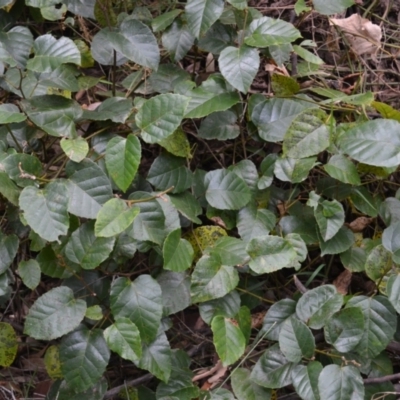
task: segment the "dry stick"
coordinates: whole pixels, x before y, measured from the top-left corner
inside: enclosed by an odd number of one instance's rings
[[[363,380],[364,384],[368,384],[381,383],[397,379],[400,379],[400,373],[396,373],[398,374],[394,374],[380,377],[372,378],[367,378]]]

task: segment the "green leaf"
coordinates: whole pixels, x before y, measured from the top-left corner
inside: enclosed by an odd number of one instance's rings
[[[30,309],[26,318],[25,324],[24,333],[38,340],[52,340],[60,337],[74,330],[80,323],[83,319],[86,311],[86,302],[81,299],[75,300],[73,292],[70,288],[62,286],[50,290],[36,300]]]
[[[32,259],[27,261],[21,261],[18,266],[18,272],[24,284],[29,288],[33,290],[39,285],[41,276],[41,270],[39,264],[36,260]]]
[[[300,86],[295,79],[291,78],[291,77],[275,73],[271,77],[271,87],[276,96],[283,97],[289,97],[299,92]]]
[[[86,400],[102,400],[107,392],[108,386],[106,379],[102,378],[93,385],[88,389],[82,392],[77,393],[74,389],[69,386],[65,380],[58,380],[53,383],[47,395],[48,398],[57,398],[57,400],[81,400],[83,397]]]
[[[250,46],[265,48],[274,45],[290,43],[301,37],[300,33],[292,24],[279,19],[275,19],[267,17],[261,17],[263,18],[256,19],[252,21],[249,27],[249,35],[245,39],[245,43]]]
[[[374,198],[367,188],[361,186],[359,187],[352,188],[352,191],[350,197],[355,207],[362,212],[372,217],[377,217],[378,211],[380,201],[379,196]]]
[[[311,157],[302,159],[286,158],[278,158],[275,163],[274,170],[276,177],[282,181],[288,181],[294,183],[298,183],[303,181],[307,178],[310,171],[316,164],[315,163],[317,159],[316,157]]]
[[[129,231],[129,234],[135,239],[141,241],[148,241],[159,244],[161,245],[166,234],[165,229],[165,224],[166,220],[162,208],[156,200],[150,200],[152,201],[140,202],[134,205],[140,208],[140,213],[135,219],[132,227]],[[136,192],[130,196],[130,200],[141,200],[149,198],[149,193],[140,192]]]
[[[234,363],[243,355],[245,348],[245,338],[240,328],[233,323],[233,321],[222,316],[215,316],[211,323],[211,328],[213,332],[213,340],[217,353],[221,360],[223,366],[228,366]]]
[[[223,12],[224,4],[223,0],[189,0],[185,7],[185,12],[187,19],[189,28],[195,37],[198,38],[206,33],[213,23],[217,21]]]
[[[89,159],[85,159],[79,164],[71,162],[67,163],[66,170],[68,178],[69,199],[68,210],[70,213],[83,218],[95,219],[103,204],[112,198],[112,187],[109,179],[98,165]]]
[[[227,110],[240,101],[239,95],[237,92],[217,93],[210,92],[201,87],[199,87],[185,94],[191,98],[185,114],[185,118],[201,118],[215,112]]]
[[[107,259],[113,249],[115,241],[115,237],[96,237],[94,230],[94,221],[88,221],[75,230],[67,243],[65,252],[68,259],[73,262],[79,264],[84,269],[94,269]]]
[[[81,55],[78,48],[72,40],[63,36],[57,40],[51,34],[47,34],[38,37],[35,41],[33,51],[34,49],[35,56],[27,62],[27,69],[37,72],[51,72],[61,65],[67,63],[72,63],[80,65],[81,61]]]
[[[142,354],[142,350],[140,337],[140,333],[136,325],[127,318],[118,318],[114,323],[104,330],[104,337],[109,348],[118,354],[123,358],[130,361],[135,362],[139,360]]]
[[[13,104],[7,103],[9,104],[1,104],[0,107],[0,124],[3,124],[18,123],[23,121],[26,120],[26,116],[19,111],[18,107]]]
[[[288,361],[280,350],[277,344],[275,344],[267,349],[258,360],[251,374],[251,380],[260,386],[273,389],[280,388],[292,384],[292,371],[294,364]]]
[[[140,275],[136,280],[132,282],[128,279],[124,278],[119,278],[114,281],[111,288],[110,297],[110,305],[113,316],[117,319],[123,317],[129,318],[138,328],[143,342],[150,343],[156,338],[162,315],[162,293],[159,284],[152,278],[148,275]]]
[[[162,154],[156,158],[150,168],[147,179],[157,190],[166,190],[173,187],[172,193],[180,193],[191,187],[192,183],[192,175],[189,169],[185,165],[185,159],[176,157],[168,154]]]
[[[60,346],[60,359],[63,376],[69,387],[73,388],[75,392],[81,392],[94,386],[102,376],[106,369],[110,356],[110,352],[103,336],[103,331],[99,329],[88,330],[87,328],[82,326],[79,330],[74,331],[64,338]]]
[[[10,65],[10,67],[18,66],[20,68],[24,69],[29,58],[33,42],[33,36],[28,27],[16,26],[6,32],[2,29],[0,33],[0,61],[4,62]]]
[[[345,216],[344,210],[342,204],[335,200],[330,201],[326,200],[320,202],[314,213],[323,241],[327,241],[335,236],[339,230],[344,224]]]
[[[342,226],[334,237],[324,242],[322,238],[318,234],[319,238],[321,251],[321,256],[328,254],[339,254],[349,249],[353,244],[355,240],[354,234],[351,230],[344,226]]]
[[[207,52],[211,52],[213,54],[219,54],[226,47],[235,44],[236,32],[231,25],[225,25],[218,21],[214,23],[204,36],[199,39],[198,43],[198,47],[203,50]]]
[[[271,400],[272,391],[268,389],[262,387],[254,383],[250,378],[250,371],[244,368],[236,368],[231,375],[231,383],[233,391],[235,395],[238,400],[261,400],[259,399],[267,400]]]
[[[239,48],[228,46],[220,54],[218,61],[221,72],[225,79],[236,89],[246,94],[248,91],[259,69],[260,60],[257,49],[251,48],[245,45],[240,46]]]
[[[75,121],[82,115],[82,110],[80,106],[76,101],[57,95],[45,95],[41,96],[36,96],[29,100],[26,99],[21,101],[21,106],[23,110],[34,124],[47,133],[52,136],[61,137],[76,138],[77,134],[75,125]]]
[[[0,366],[5,367],[9,367],[14,361],[17,354],[18,348],[18,342],[16,333],[12,326],[8,323],[0,322]]]
[[[237,175],[233,172],[222,169],[210,171],[206,174],[204,179],[206,191],[206,198],[210,205],[218,209],[227,210],[235,210],[244,207],[251,200],[251,193],[245,182]]]
[[[164,332],[160,332],[155,339],[151,343],[147,344],[143,344],[142,351],[142,356],[137,364],[139,368],[145,369],[162,381],[168,383],[171,372],[171,351],[169,343],[167,338]]]
[[[364,317],[362,312],[359,308],[353,307],[348,307],[334,314],[328,321],[324,328],[324,333],[327,343],[332,344],[336,350],[342,353],[346,353],[352,351],[358,344],[363,336],[365,327],[364,324]]]
[[[222,297],[234,289],[237,285],[239,281],[238,271],[231,266],[223,265],[218,258],[205,255],[198,261],[192,274],[191,293],[193,302],[202,302]]]
[[[364,268],[367,275],[371,280],[377,281],[381,279],[392,267],[393,262],[392,258],[392,254],[382,245],[377,245],[370,251],[367,257]]]
[[[252,270],[259,274],[274,272],[283,268],[292,267],[297,258],[297,254],[290,242],[278,236],[266,235],[267,236],[256,237],[250,240],[246,249],[251,259],[249,266]]]
[[[181,273],[170,271],[164,271],[156,277],[162,291],[162,299],[164,315],[169,315],[174,314],[187,308],[191,304],[190,287],[190,276],[186,273]]]
[[[325,15],[329,15],[343,12],[344,11],[349,7],[353,5],[354,5],[354,0],[338,0],[334,2],[328,2],[324,0],[313,0],[313,5],[315,10],[319,13]],[[329,400],[331,399],[326,399]]]
[[[132,100],[121,97],[113,97],[107,99],[101,103],[99,107],[92,111],[85,110],[83,114],[82,119],[86,119],[90,120],[101,121],[110,120],[117,123],[125,123],[127,119],[131,114],[133,110]]]
[[[106,202],[102,207],[97,215],[97,218],[95,223],[94,232],[96,237],[112,237],[118,235],[129,227],[140,212],[140,207],[129,207],[124,200],[114,198]]]
[[[319,392],[318,387],[318,379],[321,372],[323,368],[320,362],[316,361],[311,361],[306,365],[297,365],[293,368],[292,373],[293,385],[296,391],[302,399],[307,400],[320,400]]]
[[[277,341],[279,340],[279,335],[283,325],[286,320],[296,313],[296,302],[291,299],[282,299],[277,302],[271,306],[268,310],[267,314],[265,315],[262,328],[258,336],[265,336],[265,338],[270,340]]]
[[[68,157],[71,160],[78,163],[82,161],[88,154],[89,148],[87,141],[81,137],[76,138],[72,139],[61,138],[60,145],[64,152]]]
[[[240,237],[245,241],[248,242],[252,239],[262,236],[268,235],[275,226],[276,222],[276,217],[270,210],[264,209],[257,209],[255,203],[249,203],[248,205],[240,210],[238,214],[237,222],[237,226]]]
[[[141,148],[139,140],[136,136],[129,135],[126,139],[119,136],[114,137],[107,143],[106,156],[106,163],[107,169],[112,179],[123,192],[127,190],[131,184],[135,176],[139,166],[141,154]]]
[[[391,341],[396,330],[396,313],[388,299],[382,296],[377,296],[370,298],[363,296],[355,296],[346,304],[346,308],[355,307],[360,308],[364,316],[365,328],[361,340],[355,349],[355,351],[364,357],[373,358],[386,348],[387,344]]]
[[[19,246],[19,239],[15,234],[7,235],[0,233],[0,274],[5,273],[12,263],[14,259],[17,254]]]
[[[355,165],[346,157],[342,155],[333,155],[330,159],[328,163],[324,167],[325,171],[333,178],[338,180],[342,182],[354,185],[360,185],[361,183],[360,178]]]
[[[46,371],[49,376],[52,380],[57,380],[55,379],[63,378],[61,370],[61,365],[59,357],[59,346],[57,345],[51,345],[51,346],[47,348],[44,358],[44,360]]]
[[[393,254],[393,259],[396,263],[400,263],[400,222],[395,222],[389,226],[383,231],[382,238],[382,245],[389,251]]]
[[[373,101],[371,104],[372,108],[373,107],[381,114],[383,118],[396,120],[396,121],[400,122],[400,112],[389,105],[381,102]]]
[[[17,185],[22,187],[29,186],[36,186],[36,178],[42,174],[42,166],[40,161],[37,157],[22,153],[18,153],[14,154],[11,154],[2,161],[2,165],[5,171],[8,175]]]
[[[313,358],[315,347],[315,342],[313,334],[306,324],[299,320],[295,316],[291,316],[282,324],[279,336],[279,346],[282,352],[289,361],[296,363],[300,362],[303,357],[308,358]]]
[[[5,197],[8,201],[14,205],[18,205],[18,201],[20,193],[20,190],[15,184],[8,176],[5,172],[0,172],[0,191],[1,195]]]
[[[343,296],[337,293],[335,286],[331,285],[324,285],[308,291],[299,299],[296,308],[296,313],[299,319],[307,323],[308,326],[313,329],[319,329],[323,327],[336,312],[340,310],[343,304]]]
[[[202,224],[201,220],[197,216],[202,213],[202,209],[198,201],[192,194],[188,192],[184,192],[177,195],[170,195],[169,197],[172,203],[175,207],[184,217],[197,224]]]
[[[241,299],[237,291],[234,290],[229,293],[221,298],[212,300],[199,304],[200,315],[204,322],[210,325],[212,320],[215,316],[219,315],[223,316],[227,318],[235,318],[240,311],[240,305]]]
[[[104,317],[102,308],[98,305],[94,305],[87,308],[85,315],[85,317],[94,321],[99,321],[103,319],[103,317]]]
[[[339,137],[338,144],[342,150],[356,160],[365,164],[383,167],[397,167],[400,163],[400,123],[393,120],[378,119],[365,122],[347,130],[345,134]]]
[[[178,94],[161,94],[146,101],[135,116],[136,124],[142,131],[142,137],[145,142],[150,143],[158,143],[172,134],[180,125],[188,105],[188,98]]]
[[[354,400],[364,400],[364,386],[362,378],[358,369],[353,366],[345,366],[341,367],[337,365],[329,365],[324,367],[319,376],[318,387],[321,399],[328,400],[345,400],[349,399]]]
[[[325,124],[327,117],[326,113],[320,109],[311,109],[298,114],[292,122],[284,137],[283,146],[283,154],[285,157],[296,158],[304,158],[316,155],[328,148],[330,141],[330,136],[328,128]]]
[[[311,52],[302,47],[297,45],[293,45],[293,49],[295,53],[309,63],[311,63],[319,65],[324,64],[324,61],[322,59]]]
[[[92,52],[93,58],[101,64],[112,65],[115,57],[108,55],[108,59],[104,59],[104,52],[109,53],[110,48],[115,50],[119,56],[120,64],[122,63],[121,56],[125,57],[130,60],[142,66],[154,69],[158,68],[160,57],[158,45],[156,39],[150,29],[143,23],[136,19],[125,19],[121,24],[118,29],[112,28],[105,28],[100,31],[93,37],[92,46]]]
[[[205,118],[202,122],[198,133],[200,137],[209,140],[214,139],[221,140],[227,140],[236,138],[240,133],[240,129],[237,123],[237,115],[234,111],[227,110],[213,113]]]
[[[187,158],[191,158],[191,152],[190,143],[185,132],[180,128],[176,129],[171,135],[164,139],[159,142],[158,144],[167,150],[167,151],[175,156],[180,157]]]
[[[187,25],[182,23],[180,19],[174,21],[167,31],[166,30],[162,36],[162,43],[164,47],[170,54],[172,61],[176,62],[182,60],[193,45],[195,40],[195,38],[190,31]]]
[[[178,272],[184,271],[190,267],[192,263],[194,254],[193,249],[189,242],[184,239],[181,239],[181,231],[182,230],[178,229],[171,232],[166,238],[163,245],[163,253],[164,263],[163,268],[167,270]]]
[[[31,186],[26,187],[21,193],[19,201],[20,206],[24,213],[26,220],[32,229],[44,239],[51,241],[58,241],[58,237],[67,233],[69,225],[69,219],[67,210],[68,202],[68,191],[65,184],[57,181],[48,184],[45,189],[41,190],[35,187]]]
[[[151,24],[152,26],[153,32],[159,32],[165,30],[168,26],[172,24],[176,17],[180,15],[182,12],[182,10],[176,9],[171,11],[162,13],[157,17],[153,19]]]
[[[205,250],[212,256],[218,257],[224,265],[241,265],[248,261],[249,257],[246,251],[246,244],[241,240],[235,237],[223,236],[216,241],[213,245]]]
[[[387,294],[388,298],[392,305],[399,314],[400,310],[400,275],[393,275],[389,277],[386,290],[387,290]]]
[[[278,142],[282,141],[292,122],[297,116],[305,110],[313,107],[310,104],[305,102],[297,101],[286,99],[274,98],[258,103],[253,109],[251,115],[251,120],[259,130],[259,134],[262,139],[269,142]]]

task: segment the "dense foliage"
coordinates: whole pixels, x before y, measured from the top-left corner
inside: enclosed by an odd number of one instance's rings
[[[390,381],[372,384],[367,379],[393,374],[393,362],[386,348],[398,336],[397,321],[400,305],[400,197],[396,172],[400,162],[400,113],[387,104],[375,101],[373,93],[355,85],[349,93],[316,84],[318,77],[327,77],[311,36],[286,19],[266,15],[243,0],[189,0],[184,3],[158,1],[152,4],[109,0],[0,0],[0,84],[2,89],[0,111],[0,182],[1,204],[0,263],[0,366],[19,365],[17,355],[42,350],[47,373],[54,381],[48,399],[99,399],[123,396],[135,399],[214,399],[262,400],[293,391],[305,400],[355,400],[395,391]],[[310,14],[328,22],[328,15],[345,11],[354,1],[297,0],[291,15],[304,21]],[[216,364],[216,353],[227,375],[215,386],[200,386],[192,380],[196,367]],[[131,390],[128,376],[140,377],[148,386]],[[201,316],[204,326],[199,330],[189,323],[190,315]],[[367,61],[347,48],[353,64],[365,65]],[[202,347],[210,358],[192,363],[197,350]],[[149,372],[155,379],[141,377],[141,369]],[[360,277],[358,286],[350,283],[352,277]],[[257,313],[261,312],[263,322],[257,325]]]

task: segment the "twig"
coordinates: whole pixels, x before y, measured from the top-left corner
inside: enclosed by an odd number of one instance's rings
[[[389,375],[373,378],[367,378],[363,380],[364,384],[370,384],[387,382],[393,380],[400,379],[400,373],[395,374]]]
[[[294,276],[294,282],[296,287],[299,291],[299,292],[303,294],[307,292],[308,290],[301,282],[295,274]]]

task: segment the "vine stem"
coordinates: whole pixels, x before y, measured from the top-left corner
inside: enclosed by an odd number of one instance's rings
[[[147,202],[161,197],[165,194],[169,193],[170,192],[174,189],[174,186],[171,186],[171,187],[155,195],[148,198],[142,199],[135,200],[137,199],[131,200],[125,200],[128,205],[128,206],[132,206],[134,204]]]

